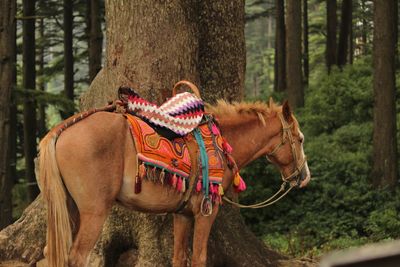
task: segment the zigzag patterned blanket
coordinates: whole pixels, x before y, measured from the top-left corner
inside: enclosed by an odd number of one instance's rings
[[[123,99],[128,102],[127,108],[130,113],[140,117],[156,127],[162,127],[172,131],[179,136],[184,136],[194,130],[199,124],[203,117],[204,111],[204,104],[202,100],[193,94],[186,92],[178,94],[168,100],[160,106],[153,103],[149,102],[141,97],[132,88],[124,87],[119,88],[119,95],[120,99]]]

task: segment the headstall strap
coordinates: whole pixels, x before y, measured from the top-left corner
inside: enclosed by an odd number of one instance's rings
[[[296,185],[292,183],[292,179],[298,176],[301,172],[304,166],[306,161],[306,156],[299,165],[298,163],[297,152],[294,139],[291,130],[293,126],[293,123],[289,124],[286,122],[281,113],[278,113],[278,115],[282,125],[282,139],[280,143],[274,147],[274,148],[271,152],[267,154],[267,158],[269,161],[269,157],[275,154],[282,146],[286,144],[286,139],[288,139],[290,144],[293,157],[294,170],[293,173],[286,177],[281,171],[281,177],[283,182],[279,190],[271,197],[263,202],[251,205],[243,205],[238,203],[231,200],[225,196],[223,198],[225,201],[237,207],[242,208],[249,208],[256,209],[266,207],[271,205],[275,203],[281,199],[292,190],[292,188],[299,184],[299,180],[296,181]],[[290,187],[285,191],[286,183],[290,183]]]
[[[269,157],[275,154],[282,146],[286,144],[286,140],[288,139],[289,143],[290,144],[293,157],[293,163],[294,169],[293,173],[286,177],[285,177],[283,173],[281,171],[281,177],[284,182],[292,182],[291,180],[299,175],[306,162],[306,158],[305,158],[300,162],[298,162],[298,157],[294,139],[291,130],[293,126],[293,123],[289,124],[286,121],[281,113],[278,113],[278,116],[281,122],[282,126],[282,140],[271,152],[267,154],[267,158],[269,161]],[[296,184],[300,183],[296,180]]]

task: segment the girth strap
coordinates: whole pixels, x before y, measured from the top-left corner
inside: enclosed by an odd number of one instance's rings
[[[187,189],[184,193],[184,196],[179,204],[177,210],[176,208],[175,213],[180,213],[183,211],[187,204],[191,196],[197,182],[197,180],[199,176],[199,166],[198,161],[199,155],[198,153],[199,151],[197,142],[193,135],[193,133],[191,133],[184,137],[184,139],[190,156],[191,166],[190,173],[188,178],[189,180],[189,185]]]

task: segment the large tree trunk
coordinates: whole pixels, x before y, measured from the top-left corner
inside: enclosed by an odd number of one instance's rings
[[[395,0],[379,1],[375,0],[374,5],[373,66],[374,64],[373,82],[374,91],[373,130],[373,181],[376,186],[388,186],[393,189],[397,183],[397,176],[398,172],[397,159],[396,125],[395,84],[395,60],[396,36],[397,26],[395,16],[395,11],[397,7]]]
[[[33,201],[39,193],[39,189],[36,183],[34,168],[34,159],[37,155],[36,142],[37,133],[36,120],[36,102],[32,94],[27,93],[24,100],[24,146],[25,168],[25,176],[28,182],[28,188],[29,200]],[[34,20],[35,12],[35,0],[23,0],[23,13],[24,17],[23,24],[23,88],[26,89],[35,90],[36,85],[35,52],[35,18]]]
[[[42,18],[41,20],[40,18],[39,29],[39,34],[40,46],[38,49],[38,89],[43,92],[45,91],[45,83],[44,66],[45,64],[44,59],[45,55],[44,38],[45,38],[44,33],[45,28],[44,25],[44,18]],[[38,106],[39,113],[38,124],[37,123],[38,133],[39,137],[41,138],[47,133],[46,120],[46,106],[44,103],[40,103]]]
[[[339,38],[338,49],[337,60],[337,64],[339,67],[343,67],[347,63],[349,50],[349,43],[350,33],[352,25],[352,0],[343,0],[341,10],[341,21]]]
[[[288,100],[291,106],[295,108],[298,107],[302,107],[304,104],[304,94],[302,74],[302,44],[301,37],[302,33],[301,28],[301,1],[297,0],[287,0],[286,29],[286,72],[287,90]]]
[[[203,99],[208,102],[212,103],[221,98],[231,101],[241,99],[243,95],[246,58],[246,54],[244,34],[244,25],[245,17],[243,0],[236,0],[227,2],[223,1],[217,1],[207,0],[198,2],[195,12],[188,16],[198,16],[198,21],[195,26],[198,33],[197,39],[198,49],[197,72],[199,76],[199,84],[205,93]],[[193,5],[191,1],[184,1],[188,4]]]
[[[90,0],[87,5],[89,10],[88,26],[89,30],[88,32],[89,36],[88,52],[89,60],[89,80],[91,83],[97,74],[101,69],[102,51],[103,37],[103,33],[101,29],[101,9],[102,11],[101,5],[102,1],[98,0]]]
[[[74,101],[74,67],[73,44],[73,0],[64,0],[63,5],[63,19],[64,41],[64,93],[66,97],[70,100]],[[70,111],[66,112],[62,112],[63,117],[69,117],[73,113]]]
[[[329,73],[331,69],[332,65],[336,64],[337,53],[336,48],[337,36],[336,38],[337,30],[337,4],[336,0],[326,0],[327,12],[327,29],[326,46],[325,55],[326,65]]]
[[[275,0],[276,10],[276,22],[275,45],[275,63],[274,84],[274,91],[284,91],[286,88],[286,40],[285,17],[284,0]]]
[[[10,145],[12,137],[10,135],[10,117],[11,95],[12,90],[15,85],[14,77],[15,73],[15,28],[16,0],[0,0],[0,10],[2,10],[0,17],[0,93],[1,91],[0,98],[0,230],[12,222],[12,212],[11,191],[13,183],[10,174],[9,167]]]
[[[361,14],[362,18],[361,37],[361,43],[362,47],[361,51],[363,55],[367,55],[368,51],[367,47],[368,37],[367,39],[368,31],[368,22],[366,18],[367,8],[368,10],[367,3],[366,5],[367,0],[361,0],[361,8],[362,10]]]
[[[309,33],[308,26],[308,0],[303,0],[303,65],[304,81],[305,85],[308,85],[309,75],[309,42],[308,37]]]

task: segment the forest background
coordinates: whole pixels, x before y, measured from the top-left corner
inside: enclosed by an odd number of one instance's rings
[[[399,105],[398,90],[400,64],[397,54],[398,10],[397,1],[306,0],[298,1],[292,17],[299,18],[296,39],[290,39],[291,33],[286,31],[285,0],[246,0],[246,73],[244,99],[251,101],[267,101],[269,95],[280,101],[289,97],[306,138],[305,147],[313,179],[305,190],[297,190],[272,207],[255,211],[242,210],[247,225],[272,248],[293,256],[317,256],[327,251],[400,237],[400,200],[397,150]],[[39,0],[35,1],[17,2],[15,47],[16,73],[9,101],[3,101],[7,98],[2,86],[1,110],[9,109],[8,118],[0,117],[1,124],[9,123],[9,141],[2,144],[2,169],[0,184],[0,229],[15,221],[39,192],[36,183],[33,160],[36,154],[36,146],[41,137],[60,120],[77,111],[79,106],[79,97],[86,89],[101,67],[104,42],[104,5],[102,1]],[[253,203],[273,194],[280,187],[279,174],[262,159],[241,172],[249,187],[240,197],[240,202]],[[35,36],[23,36],[22,27],[28,21],[34,22]],[[287,51],[299,47],[300,61],[286,59]],[[36,51],[36,57],[23,59],[23,49]],[[300,78],[296,81],[284,72]],[[28,70],[31,66],[37,73]],[[291,72],[295,68],[301,72]]]

